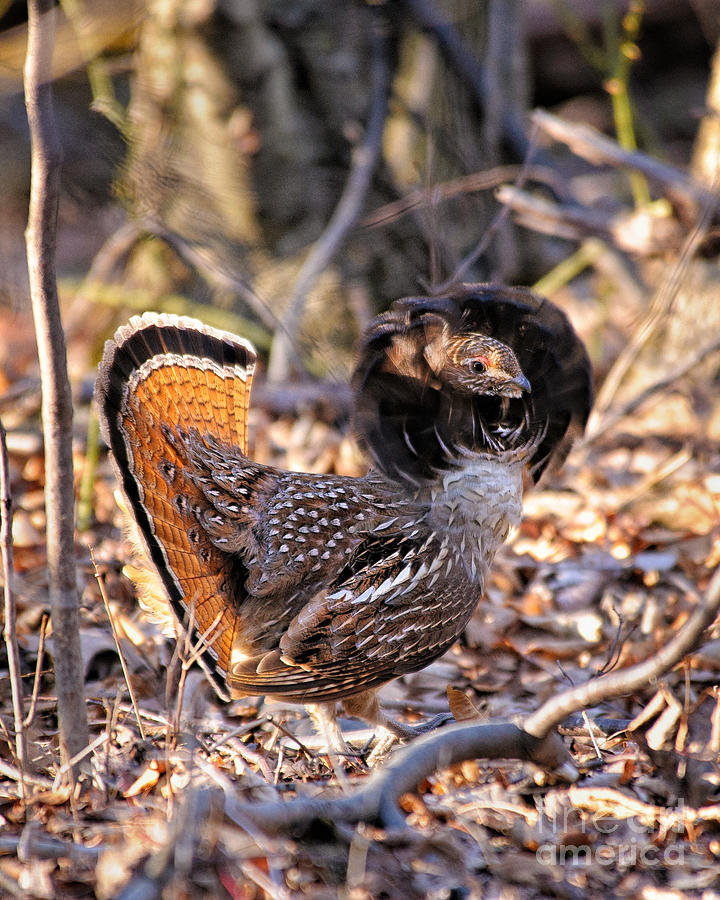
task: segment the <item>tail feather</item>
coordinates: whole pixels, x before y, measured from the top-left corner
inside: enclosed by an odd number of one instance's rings
[[[237,603],[230,587],[228,556],[214,546],[198,525],[195,509],[204,502],[199,487],[192,481],[185,441],[189,429],[247,452],[247,416],[255,358],[251,344],[186,317],[147,314],[132,319],[107,342],[95,389],[104,437],[112,450],[128,508],[135,519],[146,552],[161,579],[177,617],[206,648],[200,658],[222,696],[227,696],[226,676],[230,669],[237,628]]]

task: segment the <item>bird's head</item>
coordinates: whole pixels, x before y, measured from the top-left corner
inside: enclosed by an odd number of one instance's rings
[[[562,310],[524,289],[495,285],[460,285],[447,296],[403,298],[375,319],[364,335],[353,380],[356,434],[383,473],[416,483],[431,479],[469,454],[509,454],[525,458],[536,480],[552,457],[562,458],[568,435],[582,430],[592,401],[591,367],[584,347]]]
[[[444,328],[442,333],[426,345],[424,352],[425,358],[438,380],[453,387],[461,393],[516,398],[531,390],[531,385],[524,373],[513,350],[504,343],[482,334],[471,333],[452,335]]]

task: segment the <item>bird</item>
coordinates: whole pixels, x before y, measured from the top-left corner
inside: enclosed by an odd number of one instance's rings
[[[249,341],[183,316],[149,313],[131,318],[106,344],[95,387],[101,428],[152,576],[160,584],[180,627],[189,632],[204,670],[221,700],[260,695],[305,705],[324,726],[335,749],[344,747],[336,716],[338,701],[346,712],[405,740],[430,728],[436,720],[412,726],[395,721],[381,708],[376,691],[390,680],[426,667],[457,642],[480,599],[495,552],[521,519],[523,483],[536,481],[551,462],[560,462],[587,421],[592,402],[592,370],[585,347],[563,310],[527,289],[495,284],[460,284],[444,295],[399,299],[373,320],[360,340],[352,382],[354,433],[370,464],[364,477],[292,472],[254,461],[248,457],[248,411],[257,355]]]

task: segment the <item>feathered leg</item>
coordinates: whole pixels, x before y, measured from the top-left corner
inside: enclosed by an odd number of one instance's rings
[[[374,724],[388,732],[396,739],[406,741],[429,732],[453,719],[452,713],[441,713],[418,725],[414,726],[402,724],[393,719],[384,712],[380,705],[375,690],[369,690],[341,700],[342,704],[347,713]]]

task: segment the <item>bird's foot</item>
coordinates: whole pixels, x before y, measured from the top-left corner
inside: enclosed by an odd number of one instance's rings
[[[449,712],[439,714],[424,722],[414,725],[408,725],[400,723],[386,716],[378,729],[375,740],[366,758],[367,765],[372,767],[385,757],[395,743],[399,741],[405,742],[426,734],[454,720],[454,716]]]
[[[402,741],[406,741],[419,736],[424,735],[454,720],[453,714],[448,711],[434,716],[430,719],[415,725],[409,725],[397,722],[389,717],[385,716],[385,720],[381,723],[384,728],[394,736]]]
[[[337,720],[336,703],[307,704],[306,708],[315,726],[316,730],[325,743],[331,768],[335,771],[341,765],[351,771],[359,771],[366,772],[367,768],[362,751],[356,749],[349,744],[345,740]]]

